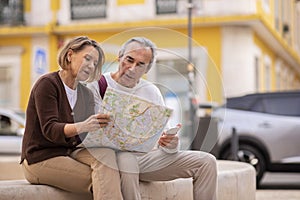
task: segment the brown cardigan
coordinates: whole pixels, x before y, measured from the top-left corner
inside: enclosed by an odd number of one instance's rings
[[[25,158],[30,165],[56,156],[68,156],[76,147],[82,141],[79,139],[84,137],[85,133],[81,134],[80,138],[77,136],[69,138],[66,138],[64,134],[64,127],[66,123],[72,123],[78,121],[83,121],[93,114],[94,114],[94,100],[92,92],[82,84],[79,84],[77,88],[77,101],[73,110],[71,108],[69,104],[62,80],[60,78],[57,71],[41,76],[35,84],[31,92],[26,112],[26,123],[22,146],[21,164]]]

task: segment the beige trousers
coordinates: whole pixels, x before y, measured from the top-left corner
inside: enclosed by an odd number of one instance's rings
[[[140,200],[141,198],[139,190],[139,180],[146,181],[164,181],[173,180],[179,178],[193,178],[193,194],[194,200],[216,200],[217,184],[217,166],[215,157],[211,154],[199,151],[180,151],[173,154],[169,154],[159,149],[158,149],[145,154],[143,153],[117,152],[118,164],[121,176],[121,187],[124,200]]]
[[[57,187],[68,191],[80,193],[90,193],[92,190],[94,200],[119,200],[123,199],[122,197],[120,185],[120,177],[117,164],[115,151],[107,148],[93,148],[91,149],[81,149],[73,152],[71,156],[61,156],[53,158],[37,163],[29,165],[25,160],[22,165],[25,177],[31,184],[45,184]]]

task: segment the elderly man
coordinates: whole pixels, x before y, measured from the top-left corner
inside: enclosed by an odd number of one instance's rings
[[[179,150],[179,139],[177,134],[167,134],[163,132],[158,141],[158,147],[147,153],[118,151],[117,160],[120,171],[122,193],[124,200],[137,200],[141,199],[139,188],[139,180],[144,181],[164,181],[173,180],[179,178],[193,178],[193,195],[195,200],[216,200],[217,174],[216,160],[214,156],[208,153],[199,151]],[[136,95],[156,104],[164,105],[163,97],[158,88],[153,84],[148,81],[140,78],[150,70],[155,58],[156,45],[148,39],[143,37],[134,37],[125,42],[120,49],[118,58],[119,66],[117,72],[106,73],[101,77],[100,82],[96,81],[87,86],[93,91],[97,110],[99,109],[106,86],[132,94]]]

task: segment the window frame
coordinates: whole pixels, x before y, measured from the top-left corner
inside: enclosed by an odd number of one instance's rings
[[[177,14],[178,4],[178,0],[155,0],[156,15],[174,14]],[[164,10],[163,6],[162,5],[168,3],[173,3],[175,4],[174,7],[168,8],[171,10]]]
[[[108,1],[106,0],[91,0],[87,1],[75,0],[70,0],[70,19],[73,21],[79,20],[98,19],[102,19],[107,18],[107,5]],[[93,12],[85,11],[85,13],[83,14],[81,13],[75,13],[76,9],[78,10],[83,10],[87,9],[83,7],[91,7],[95,10],[95,6],[101,6],[99,7],[103,9],[100,9],[101,12],[98,13],[98,15],[94,14],[91,13]],[[84,14],[86,14],[88,14],[85,16]],[[75,8],[75,12],[74,10]]]

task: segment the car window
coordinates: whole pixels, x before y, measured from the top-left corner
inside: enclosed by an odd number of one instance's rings
[[[267,112],[266,109],[265,105],[266,103],[266,99],[263,99],[261,98],[257,100],[253,105],[250,110],[256,112],[261,112],[265,113]]]
[[[300,116],[300,95],[299,97],[295,96],[296,97],[291,96],[288,96],[284,97],[275,97],[263,98],[258,101],[253,107],[253,111],[279,115],[296,116]]]
[[[0,115],[0,136],[7,135],[17,135],[18,129],[20,128],[20,124],[8,117],[9,116],[4,115]]]
[[[256,96],[252,95],[253,96],[246,96],[238,97],[228,98],[226,103],[226,107],[229,108],[241,110],[252,110],[253,107],[257,102],[258,101]]]

